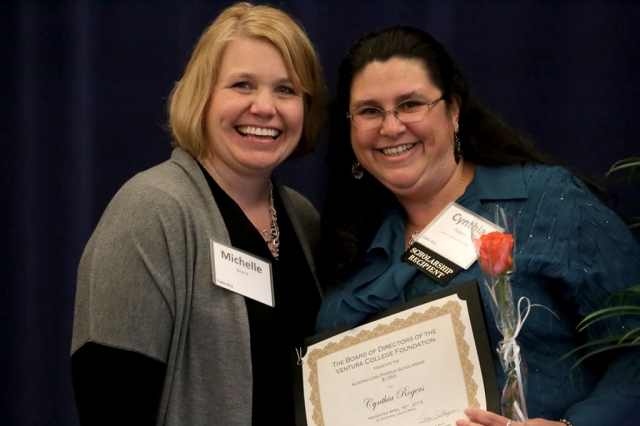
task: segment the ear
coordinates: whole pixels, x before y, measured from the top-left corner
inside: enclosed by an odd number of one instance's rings
[[[458,124],[460,111],[461,100],[458,95],[452,95],[450,101],[447,105],[450,119],[455,133],[457,133],[459,128]]]

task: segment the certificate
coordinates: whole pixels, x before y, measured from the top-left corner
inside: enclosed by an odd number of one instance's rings
[[[302,360],[304,397],[307,424],[319,426],[406,425],[422,424],[432,426],[454,425],[457,419],[466,419],[464,408],[477,407],[499,412],[499,395],[476,282],[475,280],[413,302],[399,312],[388,313],[361,326],[330,337],[309,346]]]

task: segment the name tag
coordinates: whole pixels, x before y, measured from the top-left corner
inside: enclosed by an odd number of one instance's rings
[[[476,237],[493,231],[503,231],[503,229],[491,222],[457,204],[452,202],[430,223],[420,232],[415,242],[402,257],[402,260],[414,266],[434,279],[444,286],[463,269],[468,269],[478,258],[472,241],[472,230]]]
[[[272,307],[275,306],[271,266],[270,262],[248,253],[219,243],[211,240],[211,265],[214,272],[214,284]]]

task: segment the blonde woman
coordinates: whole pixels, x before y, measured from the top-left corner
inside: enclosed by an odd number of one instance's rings
[[[324,105],[324,82],[318,57],[306,34],[287,14],[275,8],[239,3],[223,11],[199,39],[183,77],[174,88],[169,101],[170,124],[176,147],[168,161],[139,174],[125,184],[110,203],[86,247],[79,268],[72,348],[72,372],[81,424],[192,425],[249,425],[265,422],[282,425],[294,423],[291,359],[302,338],[313,333],[313,324],[321,298],[311,254],[319,235],[319,215],[307,199],[272,180],[272,172],[286,157],[308,153],[320,130]],[[252,273],[257,281],[245,288]],[[267,300],[261,297],[257,288],[267,293]]]

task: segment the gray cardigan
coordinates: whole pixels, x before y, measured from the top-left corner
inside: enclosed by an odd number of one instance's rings
[[[252,371],[248,317],[243,297],[213,284],[209,244],[210,238],[230,246],[228,233],[206,180],[195,160],[179,147],[173,152],[170,160],[135,176],[120,189],[108,206],[86,247],[79,266],[71,353],[89,341],[142,354],[167,364],[167,370],[157,425],[244,425],[251,425],[252,390]],[[290,188],[277,187],[310,266],[315,276],[312,252],[320,234],[319,215],[309,201]]]

